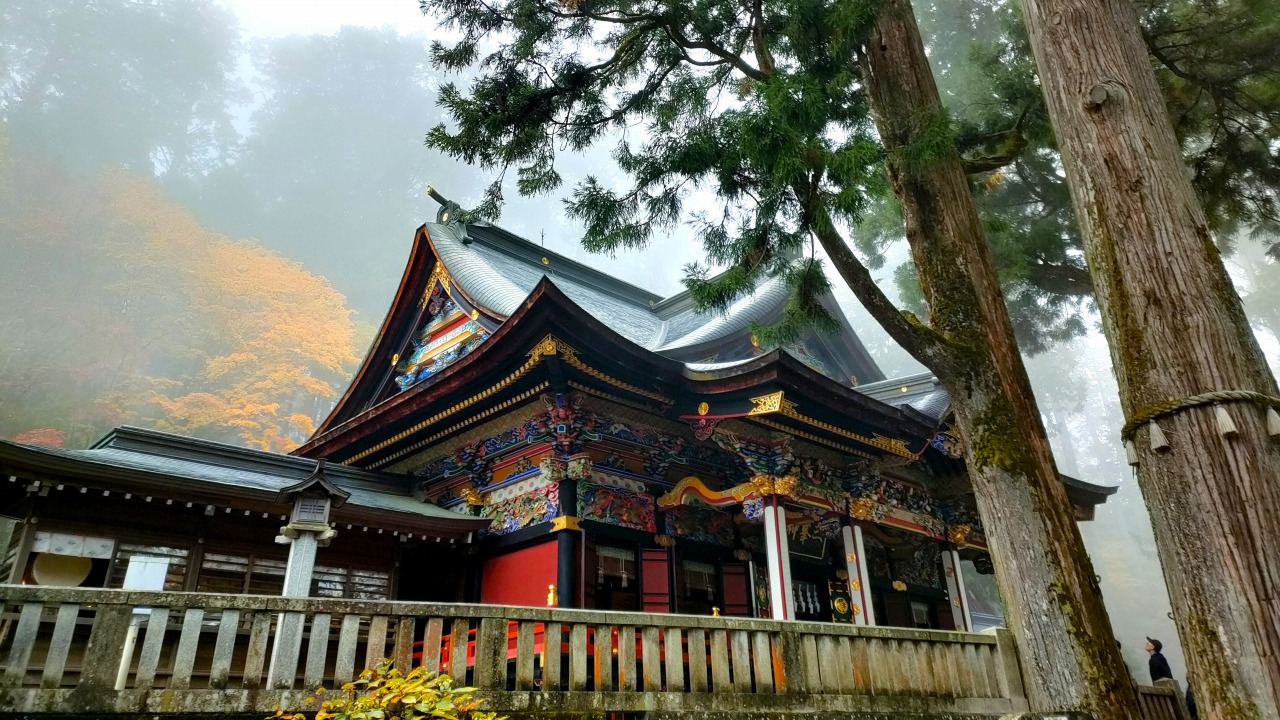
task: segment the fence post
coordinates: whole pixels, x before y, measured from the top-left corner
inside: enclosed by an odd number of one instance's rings
[[[482,690],[506,690],[506,664],[508,644],[508,621],[503,618],[485,617],[480,620],[475,645],[475,686]]]
[[[132,657],[124,657],[123,652],[133,611],[130,605],[98,605],[84,657],[88,659],[101,659],[101,662],[86,662],[80,674],[77,690],[114,690],[121,663],[129,663]]]
[[[1002,697],[1012,699],[1026,699],[1016,643],[1010,631],[1005,628],[995,628],[987,631],[995,635],[998,660],[998,672]]]
[[[801,645],[801,634],[785,628],[775,635],[776,641],[772,648],[775,691],[779,694],[798,694],[818,692],[819,688],[811,687],[809,680],[811,672]]]

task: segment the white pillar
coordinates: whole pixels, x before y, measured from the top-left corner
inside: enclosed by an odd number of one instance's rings
[[[310,593],[318,546],[317,533],[308,531],[299,531],[290,543],[290,548],[284,580],[282,595],[286,597],[308,597]]]
[[[779,501],[778,496],[774,495],[764,498],[764,525],[767,556],[771,617],[776,620],[794,620],[794,599],[792,595],[790,560],[786,528],[785,509]]]
[[[948,595],[950,599],[954,624],[957,630],[966,631],[971,631],[973,627],[968,599],[966,595],[962,573],[961,561],[957,550],[947,549],[942,552],[942,559],[944,574],[946,578]]]
[[[268,673],[268,689],[290,689],[294,682],[305,626],[305,614],[298,612],[283,612],[278,616],[272,655]],[[290,527],[276,540],[290,543],[290,548],[282,592],[284,597],[309,597],[317,550],[320,544],[317,532]]]
[[[871,626],[875,625],[874,611],[861,527],[856,525],[847,525],[842,528],[842,535],[851,599],[854,604],[853,623],[857,625]]]

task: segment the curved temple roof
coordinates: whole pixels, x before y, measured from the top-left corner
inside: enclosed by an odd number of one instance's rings
[[[770,324],[781,315],[789,293],[781,279],[765,280],[755,291],[737,300],[723,313],[696,310],[687,291],[665,298],[555,253],[492,224],[480,222],[465,225],[455,222],[429,222],[420,227],[397,296],[357,376],[317,434],[388,398],[388,363],[413,354],[410,339],[422,323],[421,308],[436,279],[448,278],[450,296],[478,314],[488,333],[516,312],[545,277],[574,304],[613,331],[649,352],[696,367],[709,363],[732,363],[760,356],[750,329],[756,324]],[[841,331],[828,335],[810,334],[799,347],[786,350],[812,368],[846,386],[883,379],[883,375],[831,298],[825,299],[841,324]],[[438,220],[448,216],[447,205]],[[400,383],[406,387],[417,380]]]
[[[767,323],[779,313],[789,294],[782,279],[766,279],[754,292],[736,301],[723,313],[695,310],[687,292],[664,298],[551,252],[494,225],[483,223],[469,225],[430,223],[423,225],[437,256],[474,303],[496,317],[510,317],[543,277],[549,277],[571,300],[615,331],[646,349],[680,360],[684,350],[704,349],[718,341],[747,332],[754,323]],[[845,328],[839,339],[854,360],[862,380],[875,380],[883,377],[852,329]]]
[[[773,323],[783,311],[788,294],[783,282],[769,279],[721,313],[697,311],[687,292],[665,298],[567,258],[491,224],[445,222],[457,206],[446,202],[437,219],[420,227],[394,303],[351,386],[310,440],[295,452],[310,457],[363,458],[402,437],[427,408],[442,409],[488,381],[528,348],[496,347],[517,344],[540,323],[575,327],[580,352],[596,344],[602,361],[625,373],[648,367],[650,391],[665,387],[669,398],[704,392],[709,381],[745,388],[763,378],[786,375],[824,398],[842,397],[845,414],[851,404],[884,422],[926,442],[951,414],[950,397],[931,374],[886,380],[830,297],[828,306],[843,324],[842,333],[806,338],[798,351],[760,352],[751,334],[752,325]],[[442,336],[423,337],[424,328],[446,327],[463,313],[469,315],[478,343],[417,375],[402,376],[407,356],[412,374],[425,350],[451,340]],[[1096,505],[1115,490],[1064,478],[1082,506]],[[832,432],[840,433],[848,417],[832,406]],[[527,319],[520,331],[511,326],[537,306],[540,320]],[[440,318],[436,312],[442,290],[449,298]],[[814,371],[810,380],[783,366]],[[670,406],[663,414],[686,412]],[[686,381],[676,381],[681,368]]]

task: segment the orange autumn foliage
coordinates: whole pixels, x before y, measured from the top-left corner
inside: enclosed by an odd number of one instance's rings
[[[65,442],[65,433],[55,428],[46,427],[33,429],[13,436],[14,442],[30,445],[58,448],[62,447]]]
[[[151,180],[111,168],[88,178],[71,176],[52,165],[6,153],[0,128],[0,226],[13,242],[0,265],[0,301],[7,309],[0,323],[0,437],[47,425],[66,431],[73,444],[84,444],[116,424],[130,423],[275,451],[290,449],[306,438],[357,364],[355,329],[343,297],[323,279],[253,242],[231,239],[205,229],[187,210],[164,196]]]

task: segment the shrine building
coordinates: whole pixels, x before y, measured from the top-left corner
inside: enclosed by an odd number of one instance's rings
[[[119,428],[85,451],[0,443],[0,511],[19,520],[0,577],[10,583],[213,593],[436,601],[755,617],[904,627],[973,630],[998,621],[998,597],[965,589],[991,568],[946,393],[929,374],[886,380],[830,296],[823,303],[842,323],[838,333],[809,335],[786,349],[762,349],[752,330],[781,318],[789,292],[781,280],[767,280],[723,313],[698,311],[686,292],[664,298],[547,250],[486,222],[459,223],[458,207],[443,201],[435,221],[419,227],[394,301],[352,383],[312,438],[287,456],[134,428]],[[1114,490],[1063,477],[1068,496],[1083,520]]]

